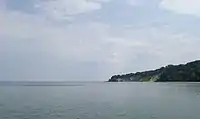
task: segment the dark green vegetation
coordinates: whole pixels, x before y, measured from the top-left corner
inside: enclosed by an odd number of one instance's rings
[[[191,62],[190,62],[186,64],[174,65],[169,65],[165,67],[163,67],[159,69],[148,71],[133,73],[122,75],[115,75],[110,78],[112,79],[109,79],[109,82],[144,82],[148,81],[157,82],[200,82],[200,60],[197,61]]]

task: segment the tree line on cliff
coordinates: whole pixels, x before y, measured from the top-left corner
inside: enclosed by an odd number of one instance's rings
[[[170,65],[154,70],[141,72],[125,74],[123,75],[116,75],[112,76],[109,80],[109,82],[144,82],[148,81],[157,82],[200,82],[200,60],[195,61],[191,62],[190,62],[186,64],[174,65]]]

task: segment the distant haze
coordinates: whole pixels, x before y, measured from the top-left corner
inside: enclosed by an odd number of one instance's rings
[[[14,80],[33,81],[37,80],[54,81],[60,80],[69,81],[101,81],[106,80],[114,74],[128,73],[158,68],[170,64],[177,64],[200,59],[200,37],[199,33],[200,29],[200,0],[112,0],[0,0],[0,81],[9,81]]]

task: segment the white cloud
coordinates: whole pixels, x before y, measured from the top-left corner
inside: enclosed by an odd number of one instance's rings
[[[200,1],[198,0],[162,0],[161,4],[160,2],[160,7],[164,9],[166,9],[172,11],[176,13],[183,14],[187,14],[194,15],[200,17]]]
[[[41,43],[45,49],[46,50],[51,50],[48,52],[53,53],[56,55],[64,56],[68,55],[72,55],[78,59],[84,60],[84,59],[88,57],[90,59],[88,55],[94,54],[95,56],[95,50],[99,50],[97,46],[94,44],[102,44],[98,41],[102,39],[107,36],[106,32],[107,26],[103,24],[95,23],[91,23],[84,25],[85,24],[81,24],[75,25],[77,24],[57,26],[59,25],[53,25],[47,22],[42,19],[35,16],[14,12],[12,13],[1,13],[0,18],[0,36],[6,38],[10,40],[15,40],[18,42],[25,42],[31,40],[35,40]],[[52,47],[56,47],[53,50]],[[94,50],[90,50],[91,47]]]
[[[102,5],[102,3],[111,1],[109,0],[49,0],[47,1],[39,0],[35,6],[37,7],[35,8],[40,10],[40,14],[42,11],[43,15],[46,15],[51,18],[58,19],[63,19],[67,18],[67,19],[72,16],[75,15],[83,13],[88,12],[95,10],[101,9]]]
[[[198,45],[200,42],[195,38],[186,34],[175,34],[165,27],[146,27],[138,29],[131,28],[115,27],[104,23],[94,22],[82,24],[78,23],[69,25],[64,24],[60,25],[55,22],[51,22],[38,16],[18,12],[1,10],[0,15],[0,44],[4,44],[0,48],[0,61],[1,65],[0,69],[1,77],[6,78],[11,77],[25,77],[25,79],[38,78],[67,78],[71,79],[76,78],[92,78],[99,77],[107,78],[114,73],[124,72],[124,73],[137,71],[160,67],[169,63],[178,63],[200,58],[200,53],[196,52],[196,51],[200,50]]]
[[[132,5],[133,6],[138,6],[142,5],[144,1],[142,0],[127,0],[128,4]]]

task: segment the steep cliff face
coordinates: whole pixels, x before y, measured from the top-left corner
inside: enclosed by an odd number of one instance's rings
[[[133,73],[121,75],[116,75],[112,76],[109,80],[109,82],[143,82],[147,81],[158,82],[177,82],[181,81],[186,82],[200,82],[200,60],[197,61],[191,62],[190,62],[186,64],[174,65],[169,65],[165,67],[163,67],[159,69],[148,71]]]

